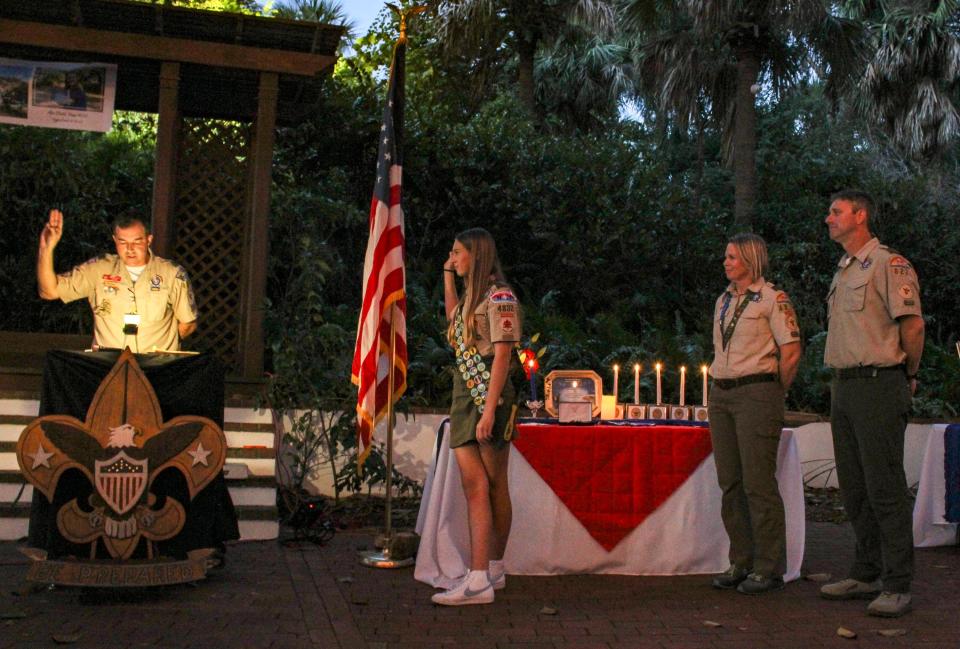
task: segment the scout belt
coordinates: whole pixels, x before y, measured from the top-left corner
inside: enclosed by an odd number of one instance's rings
[[[464,326],[461,307],[457,312],[455,319],[455,349],[457,369],[467,388],[479,412],[483,413],[485,405],[490,375],[490,370],[475,346],[468,346],[464,341]]]

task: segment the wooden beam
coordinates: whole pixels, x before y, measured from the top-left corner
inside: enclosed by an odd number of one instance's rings
[[[239,346],[241,361],[240,375],[247,378],[259,378],[263,371],[263,353],[264,347],[263,324],[269,234],[268,233],[272,161],[277,110],[278,74],[262,72],[260,76],[258,107],[249,161],[249,189],[247,199],[247,216],[245,226],[245,240],[241,292],[241,330],[239,338]]]
[[[335,63],[337,57],[309,53],[159,36],[5,19],[0,19],[0,42],[12,44],[142,59],[148,59],[271,72],[312,77]]]
[[[158,256],[170,258],[174,244],[177,152],[180,126],[180,118],[178,100],[180,63],[164,62],[160,67],[157,138],[155,153],[154,181],[152,203],[152,222],[153,248]]]

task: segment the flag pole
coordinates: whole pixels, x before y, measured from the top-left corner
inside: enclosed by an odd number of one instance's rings
[[[395,324],[395,304],[391,304],[390,346],[391,351],[389,365],[388,388],[388,398],[386,415],[387,419],[386,477],[385,482],[386,493],[385,502],[385,515],[384,536],[388,543],[385,550],[389,551],[389,543],[392,539],[392,483],[393,461],[394,417],[393,406],[394,384],[394,371],[396,363]]]
[[[385,486],[386,491],[385,502],[385,521],[383,534],[376,538],[375,545],[380,551],[367,552],[362,554],[360,561],[366,566],[380,568],[397,568],[406,567],[414,564],[415,560],[413,556],[398,558],[392,557],[392,549],[394,541],[392,526],[392,483],[393,461],[394,417],[393,407],[394,385],[394,371],[396,363],[395,329],[396,305],[392,303],[391,308],[390,331],[390,358],[388,366],[388,398],[386,411],[387,425],[386,471]]]

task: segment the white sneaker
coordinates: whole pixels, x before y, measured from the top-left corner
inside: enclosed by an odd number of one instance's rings
[[[910,611],[912,607],[911,597],[911,593],[896,593],[884,591],[868,605],[867,610],[869,615],[884,617],[899,617]]]
[[[490,560],[488,572],[490,576],[490,580],[493,586],[494,590],[499,590],[504,589],[506,584],[505,576],[505,570],[503,560]]]
[[[488,604],[494,602],[494,589],[490,581],[487,571],[479,570],[472,570],[462,582],[448,590],[434,594],[431,598],[434,603],[442,605],[451,606],[478,604]]]

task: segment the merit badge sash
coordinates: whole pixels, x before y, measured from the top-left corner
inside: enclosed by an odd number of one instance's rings
[[[457,368],[468,389],[479,412],[483,413],[486,399],[490,372],[485,362],[475,346],[467,346],[464,341],[464,326],[461,306],[455,317],[455,349]]]

